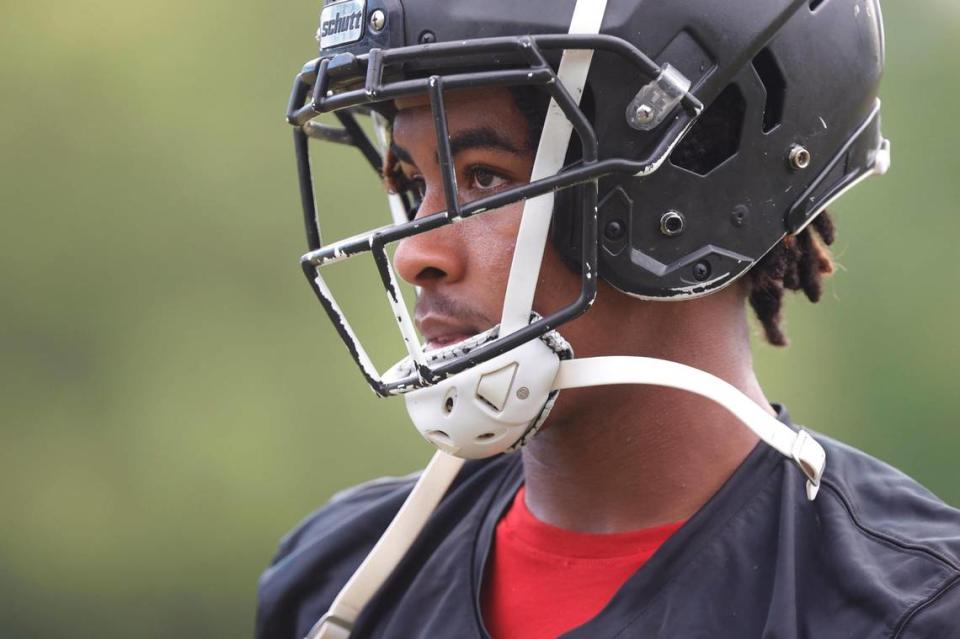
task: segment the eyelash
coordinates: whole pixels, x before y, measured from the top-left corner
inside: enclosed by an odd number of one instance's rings
[[[510,178],[502,172],[493,169],[485,165],[471,165],[465,169],[465,173],[469,178],[472,184],[477,184],[476,175],[480,172],[487,173],[495,179],[500,179],[509,182]],[[421,175],[414,175],[407,179],[414,185],[421,198],[425,190],[425,182]],[[493,186],[487,187],[479,186],[479,190],[495,190],[500,187]]]
[[[472,181],[477,184],[476,176],[481,171],[488,174],[495,180],[497,179],[502,180],[506,183],[510,183],[510,178],[501,172],[484,165],[474,165],[467,168],[467,174],[470,175]],[[484,187],[478,185],[480,190],[490,191],[497,190],[505,185]]]

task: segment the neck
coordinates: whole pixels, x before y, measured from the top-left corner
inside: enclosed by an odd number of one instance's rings
[[[527,506],[538,519],[563,528],[588,532],[623,532],[689,519],[723,484],[759,441],[755,435],[720,405],[684,391],[644,385],[623,385],[563,391],[548,425],[523,451]],[[646,316],[632,326],[647,326],[631,353],[688,364],[723,379],[773,413],[754,375],[746,319],[741,307],[706,298],[698,315],[696,303],[657,305],[658,321]],[[705,316],[711,318],[709,331],[696,320]],[[671,336],[667,340],[645,339],[655,334]]]

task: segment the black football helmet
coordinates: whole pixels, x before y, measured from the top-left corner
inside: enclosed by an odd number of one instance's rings
[[[384,396],[423,386],[545,334],[586,309],[595,292],[595,273],[623,292],[648,299],[680,299],[707,294],[736,280],[786,235],[800,231],[837,196],[868,175],[887,170],[890,147],[881,135],[877,92],[885,52],[878,0],[765,0],[761,2],[691,0],[663,3],[614,0],[576,5],[575,0],[519,3],[505,0],[342,0],[325,5],[317,35],[321,56],[305,64],[295,81],[287,115],[294,131],[309,252],[302,261],[305,273],[373,388]],[[383,248],[386,244],[515,201],[552,193],[555,204],[549,233],[554,245],[583,272],[583,294],[569,307],[478,345],[468,357],[421,363],[411,374],[385,382],[373,369],[318,273],[322,265],[359,253],[374,252],[388,291],[395,281]],[[409,189],[393,195],[393,226],[322,247],[307,150],[309,139],[354,144],[379,173],[382,151],[358,123],[358,118],[389,113],[391,99],[420,92],[431,93],[442,153],[446,134],[443,91],[470,86],[533,86],[549,95],[575,134],[557,169],[522,186],[461,206],[452,169],[447,169],[448,210],[413,222],[418,194]],[[591,55],[583,86],[567,86],[557,74],[563,53]],[[315,117],[332,111],[342,126],[320,124]],[[598,29],[579,29],[576,21],[597,21]]]

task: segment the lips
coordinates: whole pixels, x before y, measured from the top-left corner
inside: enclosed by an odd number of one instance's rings
[[[447,347],[465,340],[479,333],[482,329],[474,325],[462,322],[452,317],[429,314],[422,317],[415,318],[417,325],[426,342],[425,349],[430,350]]]
[[[470,337],[474,334],[459,333],[457,334],[446,334],[432,339],[428,339],[426,343],[426,350],[432,350],[449,346],[461,342]]]
[[[432,350],[446,348],[470,338],[494,326],[495,322],[473,303],[466,301],[474,297],[469,294],[454,295],[447,292],[423,288],[418,297],[414,314],[415,323],[425,342],[425,350]]]

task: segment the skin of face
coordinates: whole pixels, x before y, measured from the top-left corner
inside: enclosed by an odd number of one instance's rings
[[[399,276],[421,289],[414,319],[430,347],[447,345],[499,323],[523,203],[519,202],[399,242],[394,263]],[[460,200],[465,203],[529,181],[536,149],[529,148],[528,123],[505,88],[449,92],[445,98],[450,139],[454,142],[454,159]],[[417,218],[446,209],[431,108],[426,97],[398,99],[392,139],[398,151],[397,166],[405,179],[418,184],[423,198]],[[543,316],[575,301],[581,286],[580,276],[565,265],[553,246],[547,246],[533,308]],[[579,353],[619,352],[596,338],[607,330],[595,331],[603,311],[595,313],[596,307],[581,318],[564,326],[561,331]],[[621,296],[601,283],[604,301]],[[470,145],[455,144],[464,138]]]

